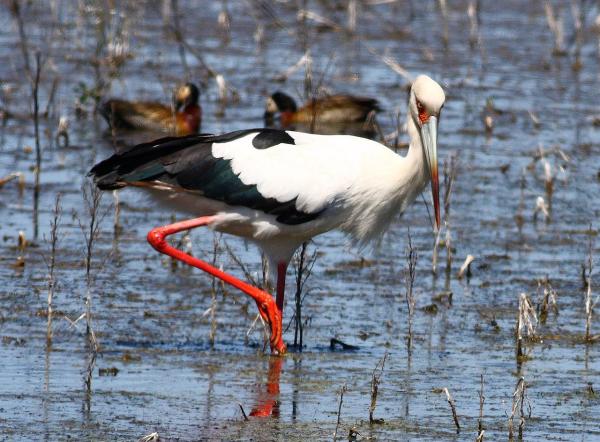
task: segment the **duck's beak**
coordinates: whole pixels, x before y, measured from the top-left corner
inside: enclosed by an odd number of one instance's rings
[[[421,125],[421,135],[430,174],[432,194],[435,214],[435,226],[437,232],[440,227],[439,185],[438,172],[437,147],[437,130],[438,120],[436,116],[430,116],[426,122]]]

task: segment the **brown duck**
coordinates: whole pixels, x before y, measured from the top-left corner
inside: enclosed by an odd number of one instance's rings
[[[202,110],[198,103],[199,97],[199,90],[193,83],[187,83],[176,90],[174,94],[173,107],[157,102],[131,101],[116,99],[111,99],[103,103],[99,109],[111,128],[118,130],[122,129],[152,131],[161,132],[179,136],[198,133],[201,124]]]
[[[282,92],[276,92],[268,99],[265,114],[265,119],[268,123],[272,123],[276,113],[280,115],[281,125],[285,127],[296,123],[303,124],[310,124],[314,122],[325,124],[359,122],[365,122],[370,114],[381,110],[378,101],[372,98],[338,94],[309,100],[299,110],[293,98]]]

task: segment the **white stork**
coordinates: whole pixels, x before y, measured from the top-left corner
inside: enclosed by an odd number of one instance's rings
[[[364,244],[381,236],[397,213],[404,211],[424,189],[430,180],[434,205],[436,229],[440,223],[437,153],[437,129],[440,112],[445,100],[443,89],[429,77],[421,75],[413,83],[409,99],[407,123],[410,145],[406,157],[399,156],[383,145],[367,139],[343,135],[319,135],[270,129],[249,129],[218,135],[194,135],[178,138],[166,138],[139,145],[127,152],[114,155],[94,166],[90,173],[100,189],[116,189],[129,186],[145,188],[161,201],[195,218],[151,230],[147,240],[157,250],[205,271],[240,289],[256,301],[261,315],[271,328],[271,353],[282,354],[287,350],[282,338],[282,316],[286,270],[293,253],[302,243],[319,234],[338,228],[347,233],[355,244]],[[276,300],[269,294],[169,245],[165,236],[199,226],[208,226],[215,230],[246,238],[256,243],[266,255],[271,270],[277,269]]]

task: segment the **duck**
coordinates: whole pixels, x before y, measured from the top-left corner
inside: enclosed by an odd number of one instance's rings
[[[278,90],[268,98],[264,117],[267,124],[272,124],[277,113],[280,117],[280,122],[283,127],[289,127],[295,124],[305,125],[317,123],[322,125],[346,123],[363,123],[367,121],[369,115],[381,111],[378,100],[372,98],[342,94],[337,94],[308,100],[302,107],[298,108],[294,98]]]
[[[99,110],[111,129],[122,130],[120,129],[160,132],[177,136],[189,135],[198,133],[201,124],[202,110],[198,103],[200,94],[197,86],[192,83],[186,83],[176,89],[173,98],[173,106],[157,102],[139,101],[130,101],[112,98],[101,104]]]

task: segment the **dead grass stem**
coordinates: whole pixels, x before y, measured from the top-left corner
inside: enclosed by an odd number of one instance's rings
[[[407,236],[408,236],[408,245],[406,257],[407,265],[408,266],[405,280],[406,288],[405,296],[408,313],[408,322],[407,345],[408,354],[410,356],[412,352],[413,330],[413,319],[416,302],[413,290],[416,269],[416,265],[418,257],[416,251],[412,245],[412,241],[409,228]]]
[[[371,400],[369,408],[369,420],[370,424],[379,423],[383,423],[383,419],[374,419],[374,413],[377,402],[380,382],[381,378],[388,355],[387,350],[384,355],[380,361],[376,365],[374,369],[372,374],[371,385]]]

